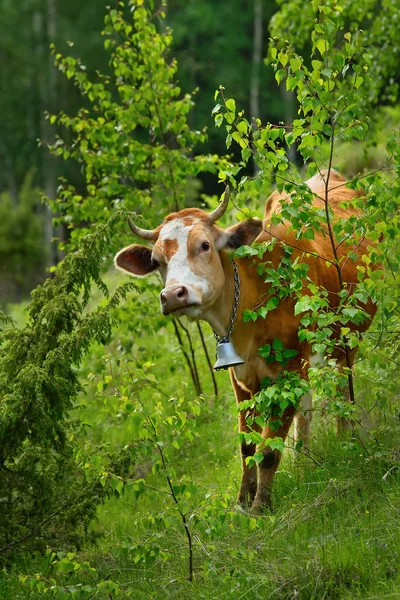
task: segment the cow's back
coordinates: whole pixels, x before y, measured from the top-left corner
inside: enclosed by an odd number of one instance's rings
[[[316,284],[328,290],[330,303],[333,307],[337,305],[340,286],[337,270],[334,265],[335,257],[332,245],[332,241],[327,233],[326,221],[322,223],[321,231],[314,231],[314,239],[296,238],[296,232],[290,228],[290,223],[286,221],[276,225],[271,225],[271,216],[281,212],[281,199],[290,198],[290,195],[274,191],[266,202],[264,221],[264,229],[258,237],[256,241],[260,242],[272,239],[285,243],[293,248],[293,258],[299,257],[309,266],[308,277]],[[361,257],[368,252],[368,245],[367,241],[355,235],[349,237],[348,242],[340,244],[335,240],[336,252],[341,268],[343,282],[349,284],[356,284],[358,280],[358,271],[357,266],[361,261]],[[339,219],[348,219],[352,216],[358,214],[357,208],[351,207],[345,207],[341,204],[363,194],[346,187],[346,180],[343,176],[332,169],[330,173],[328,185],[328,201],[333,214],[329,213],[332,220]],[[325,170],[309,179],[306,183],[315,195],[314,203],[321,208],[325,208],[325,182],[328,171]],[[272,251],[267,253],[269,259],[277,267],[283,255],[283,250],[279,242]],[[369,301],[365,309],[373,316],[376,307]],[[354,262],[354,255],[358,255],[358,259]],[[353,254],[353,258],[348,258],[349,254]],[[307,285],[305,281],[305,294]]]
[[[331,168],[328,185],[328,201],[330,206],[338,217],[344,217],[348,214],[354,212],[345,209],[339,205],[342,202],[348,201],[361,194],[346,187],[346,180],[343,175]],[[316,194],[314,202],[322,207],[324,206],[324,201],[326,193],[326,181],[328,170],[324,169],[305,182],[313,193]],[[290,199],[290,194],[274,191],[266,201],[264,217],[264,226],[269,229],[271,216],[281,212],[281,199]]]

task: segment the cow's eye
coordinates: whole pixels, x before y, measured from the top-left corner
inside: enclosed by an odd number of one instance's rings
[[[160,266],[158,261],[153,258],[151,258],[151,264],[153,268],[158,268]]]
[[[208,242],[203,242],[200,247],[200,252],[207,252],[210,248],[210,243]]]

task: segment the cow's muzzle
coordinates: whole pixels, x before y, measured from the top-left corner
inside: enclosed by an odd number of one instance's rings
[[[182,308],[186,308],[189,304],[188,300],[189,294],[187,287],[182,285],[174,285],[163,289],[160,294],[160,300],[163,314],[169,314],[169,313]]]

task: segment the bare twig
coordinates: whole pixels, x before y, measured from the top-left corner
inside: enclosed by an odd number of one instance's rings
[[[279,241],[280,241],[287,245],[288,247],[299,250],[305,254],[321,260],[323,260],[335,266],[335,262],[317,253],[307,251],[305,249],[290,243],[273,233],[270,229],[264,228],[264,231]]]
[[[296,448],[295,446],[287,446],[288,449],[294,450],[299,453],[303,455],[312,460],[315,465],[321,468],[324,466],[316,460],[312,455],[307,452],[305,448],[303,449]]]
[[[172,321],[175,333],[184,356],[190,371],[191,377],[197,394],[200,395],[202,390],[199,388],[199,382],[197,378],[196,379],[196,374],[191,361],[190,357],[186,351],[183,341],[176,323],[176,319],[173,317]]]
[[[170,476],[166,473],[166,478],[171,495],[177,507],[177,509],[181,517],[187,538],[189,551],[189,581],[193,581],[193,546],[192,537],[186,517],[185,513],[183,513],[179,507],[179,501],[175,493]],[[152,429],[154,434],[154,440],[155,446],[160,456],[164,472],[167,471],[167,465],[163,449],[161,445],[157,443],[158,439],[158,433],[151,416],[145,416],[146,420]],[[141,403],[140,397],[138,398],[140,403]]]
[[[202,390],[198,372],[193,343],[191,337],[190,332],[187,327],[185,327],[179,318],[176,318],[177,322],[184,331],[188,340],[191,356],[191,360],[194,374],[197,382],[196,389],[198,395],[202,394]]]
[[[215,396],[218,397],[218,389],[216,379],[214,373],[213,367],[211,363],[210,358],[207,347],[201,327],[199,322],[197,322],[197,326],[202,344],[205,353],[208,366],[213,383],[214,391]]]
[[[334,259],[334,263],[338,277],[340,290],[344,289],[342,270],[337,252],[337,248],[330,218],[329,207],[329,182],[333,159],[334,147],[334,132],[335,124],[331,118],[332,134],[330,148],[329,160],[327,176],[325,182],[325,197],[324,201],[325,205],[325,212],[328,230]],[[347,378],[348,376],[348,382],[350,401],[353,405],[355,402],[354,382],[353,379],[352,366],[350,354],[350,348],[348,342],[347,337],[343,335],[343,341],[346,360],[346,366],[348,369]]]

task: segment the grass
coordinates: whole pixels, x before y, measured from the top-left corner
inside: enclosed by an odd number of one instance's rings
[[[155,452],[144,445],[132,477],[144,477],[147,486],[137,498],[132,487],[127,487],[100,507],[93,532],[100,534],[97,544],[88,544],[73,555],[67,554],[72,548],[63,548],[58,564],[52,564],[51,554],[30,556],[22,554],[0,576],[0,598],[18,600],[111,598],[228,600],[334,600],[400,598],[400,494],[398,461],[399,419],[394,405],[399,389],[398,374],[393,371],[378,380],[373,362],[361,365],[357,390],[370,389],[364,405],[376,404],[385,377],[391,377],[385,404],[382,400],[376,420],[383,424],[375,433],[382,445],[377,445],[372,437],[338,440],[332,423],[322,418],[316,418],[309,456],[286,452],[275,480],[273,512],[257,519],[234,508],[240,477],[240,459],[235,429],[237,413],[227,373],[218,373],[220,396],[214,399],[205,361],[198,359],[204,391],[201,413],[194,426],[195,438],[183,440],[179,447],[166,449],[174,484],[187,484],[188,495],[180,493],[180,508],[187,515],[193,540],[194,580],[188,582],[188,546],[180,515],[167,491],[165,472],[151,473]],[[156,333],[139,329],[137,304],[125,308],[128,326],[116,334],[106,356],[103,348],[95,347],[81,370],[87,393],[80,398],[80,415],[89,425],[85,441],[122,447],[135,436],[134,420],[121,409],[121,402],[113,391],[124,386],[124,359],[133,371],[129,376],[138,381],[138,396],[154,416],[158,405],[162,407],[159,436],[168,435],[167,417],[190,405],[194,395],[178,345],[165,321],[160,321]],[[104,374],[111,374],[112,380],[104,385]],[[197,340],[196,353],[201,358],[202,352]],[[156,310],[150,302],[146,311]]]
[[[381,462],[343,450],[331,436],[319,440],[318,449],[325,448],[324,469],[286,459],[276,481],[275,496],[277,507],[273,515],[257,519],[231,512],[232,506],[225,511],[226,521],[215,532],[207,533],[208,528],[199,523],[195,554],[196,578],[193,585],[184,580],[186,564],[185,542],[182,531],[176,529],[168,533],[164,540],[165,548],[180,550],[171,562],[140,571],[127,562],[122,571],[136,577],[135,584],[144,595],[136,597],[201,598],[273,598],[366,598],[372,596],[383,597],[400,589],[400,575],[398,569],[400,562],[399,520],[400,498],[398,481],[392,477],[384,481]],[[104,507],[110,520],[117,524],[111,538],[111,545],[120,543],[122,538],[134,538],[137,532],[131,529],[130,512],[135,506],[128,497],[124,501],[124,508],[117,504]],[[214,494],[225,493],[227,479],[233,483],[239,475],[236,463],[230,458],[223,473],[220,462],[213,461],[204,468],[202,482],[205,486],[211,470]],[[227,489],[233,501],[234,490],[232,486]]]
[[[100,509],[97,527],[105,532],[97,546],[87,548],[79,556],[79,561],[88,560],[96,568],[98,581],[109,577],[121,586],[120,596],[142,600],[151,598],[248,599],[310,599],[393,598],[400,597],[400,537],[399,532],[400,494],[398,473],[394,469],[387,475],[389,463],[382,459],[367,455],[360,444],[339,444],[332,432],[319,431],[311,449],[322,457],[322,468],[305,459],[295,459],[287,454],[276,477],[274,513],[258,519],[234,511],[234,500],[239,478],[239,461],[232,427],[235,416],[225,396],[217,412],[227,414],[225,425],[220,413],[211,428],[206,418],[200,425],[200,438],[193,446],[186,448],[183,456],[177,455],[179,474],[185,473],[196,482],[196,492],[191,500],[194,506],[203,502],[205,493],[211,493],[214,508],[193,522],[195,579],[191,584],[187,579],[187,543],[178,519],[168,528],[155,524],[150,528],[145,519],[168,510],[165,506],[171,499],[149,490],[137,501],[127,489],[120,499],[111,499]],[[19,563],[9,575],[1,597],[38,598],[43,596],[26,592],[16,579],[18,573],[43,572],[42,557]],[[159,536],[157,543],[165,555],[136,561],[137,543],[147,539]],[[91,579],[85,571],[57,577],[72,586]],[[150,475],[147,482],[152,486],[156,478]],[[229,500],[225,508],[221,508],[224,504],[226,493]]]

